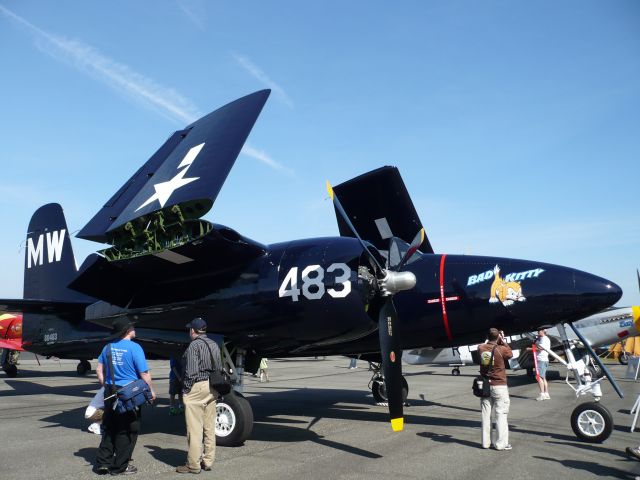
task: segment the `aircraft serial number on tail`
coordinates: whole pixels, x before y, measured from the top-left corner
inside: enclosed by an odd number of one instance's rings
[[[345,298],[351,291],[351,269],[345,263],[333,263],[326,269],[326,273],[341,272],[336,276],[334,284],[341,285],[341,289],[330,288],[326,288],[324,283],[325,279],[325,270],[319,265],[309,265],[303,269],[300,276],[298,274],[299,267],[293,267],[288,271],[279,288],[278,293],[280,298],[289,297],[295,302],[298,301],[302,290],[302,296],[309,300],[317,300],[322,298],[326,291],[332,298]],[[302,289],[298,287],[298,281],[300,278]]]

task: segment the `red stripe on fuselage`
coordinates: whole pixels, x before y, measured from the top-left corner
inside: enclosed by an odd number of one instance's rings
[[[449,340],[453,339],[450,329],[448,319],[446,308],[446,299],[444,291],[444,269],[446,254],[442,255],[440,265],[440,301],[442,309],[443,320],[445,331]]]

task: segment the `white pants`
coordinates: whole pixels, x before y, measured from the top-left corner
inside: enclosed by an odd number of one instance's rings
[[[508,423],[507,418],[510,404],[510,400],[507,386],[491,386],[491,397],[481,399],[482,425],[482,448],[488,448],[493,444],[497,450],[504,449],[509,443]],[[497,432],[492,428],[492,419],[495,419],[496,428]]]

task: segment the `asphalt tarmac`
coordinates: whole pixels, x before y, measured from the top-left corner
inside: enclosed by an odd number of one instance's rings
[[[471,382],[478,367],[462,367],[462,376],[452,377],[448,367],[404,366],[404,371],[410,386],[409,407],[405,407],[405,431],[392,433],[385,407],[376,406],[367,385],[371,375],[365,362],[358,362],[359,369],[348,370],[348,358],[270,360],[270,383],[259,383],[255,377],[245,376],[245,393],[254,408],[255,424],[251,437],[242,447],[217,449],[213,471],[200,473],[201,477],[233,479],[345,479],[467,479],[472,478],[511,479],[529,478],[578,479],[631,479],[640,474],[640,462],[625,458],[625,446],[640,444],[640,434],[630,433],[631,409],[640,391],[640,384],[625,378],[625,366],[611,365],[626,395],[620,400],[607,382],[603,403],[611,410],[616,425],[610,438],[601,445],[578,442],[568,420],[577,402],[572,391],[561,379],[550,382],[551,401],[536,402],[537,386],[522,373],[510,373],[511,412],[509,416],[511,452],[480,449],[480,419],[479,400],[471,395]],[[96,376],[77,377],[75,361],[42,360],[40,367],[32,357],[22,355],[19,378],[10,379],[0,372],[0,479],[99,478],[91,470],[100,437],[87,432],[83,412],[97,388]],[[184,463],[186,454],[184,418],[168,416],[168,361],[151,361],[151,370],[159,397],[158,406],[145,408],[142,433],[136,446],[133,462],[140,472],[131,478],[175,478],[175,467]]]

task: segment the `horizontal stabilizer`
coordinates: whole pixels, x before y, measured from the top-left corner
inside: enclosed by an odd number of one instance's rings
[[[262,90],[234,101],[207,115],[181,131],[175,132],[155,154],[125,184],[79,233],[78,237],[105,243],[112,243],[113,232],[136,220],[136,225],[131,225],[130,229],[146,228],[150,221],[157,220],[157,216],[151,217],[155,212],[168,211],[175,206],[181,206],[178,214],[183,221],[200,218],[210,210],[269,95],[271,90]]]
[[[338,196],[351,221],[362,238],[370,242],[380,250],[388,250],[391,237],[397,237],[409,243],[423,226],[421,222],[399,172],[396,167],[386,166],[364,174],[334,187],[334,191]],[[342,236],[354,236],[346,223],[337,213],[339,231]],[[419,249],[425,253],[434,253],[429,240],[426,236]]]
[[[0,299],[0,311],[40,314],[47,314],[70,315],[76,314],[85,310],[89,303],[83,302],[61,302],[36,299]]]
[[[20,342],[16,340],[8,340],[0,339],[0,349],[14,350],[21,351],[25,351],[22,347]]]

